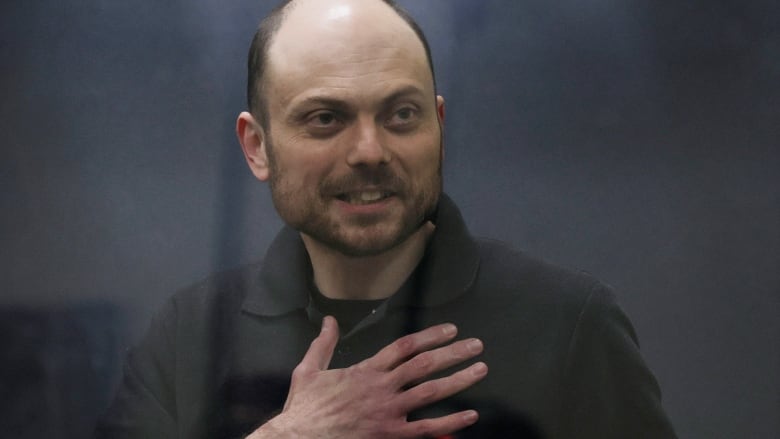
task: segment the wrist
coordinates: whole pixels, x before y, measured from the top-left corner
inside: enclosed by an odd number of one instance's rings
[[[294,433],[291,427],[284,416],[281,414],[272,418],[258,428],[245,439],[277,439],[294,438]]]

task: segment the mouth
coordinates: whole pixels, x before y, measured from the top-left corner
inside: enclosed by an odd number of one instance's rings
[[[394,194],[388,191],[372,190],[367,190],[363,191],[356,191],[337,195],[336,198],[344,202],[354,205],[365,205],[379,202],[390,197]]]

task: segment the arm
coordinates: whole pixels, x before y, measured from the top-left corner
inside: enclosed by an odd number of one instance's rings
[[[445,378],[421,382],[428,375],[463,362],[479,354],[483,348],[478,340],[476,349],[468,349],[466,340],[433,349],[455,338],[455,332],[445,332],[441,325],[401,338],[383,349],[373,357],[346,369],[326,370],[339,336],[335,319],[325,318],[323,328],[294,372],[286,404],[281,414],[273,418],[251,435],[251,439],[293,437],[297,438],[318,437],[323,434],[333,437],[384,437],[376,431],[386,431],[385,437],[419,437],[428,432],[445,432],[460,429],[476,421],[476,412],[467,411],[439,419],[406,422],[406,412],[447,397],[480,380],[487,373],[484,365],[479,363]],[[176,356],[175,344],[171,338],[176,326],[176,306],[172,300],[154,320],[146,336],[128,355],[123,381],[111,407],[99,424],[96,433],[96,438],[178,438],[182,429],[177,418],[177,405],[191,402],[176,400],[174,389]],[[188,431],[201,431],[205,437],[210,426],[208,419],[201,419],[198,426],[187,426]],[[209,375],[205,369],[190,374],[199,377]],[[204,368],[204,364],[188,364],[189,368]]]
[[[111,407],[99,420],[95,433],[96,438],[126,439],[155,438],[176,438],[177,434],[174,409],[175,405],[172,388],[174,380],[173,372],[175,352],[169,338],[175,319],[174,306],[170,301],[153,320],[150,329],[139,345],[128,352],[124,368],[124,376]]]
[[[582,309],[568,349],[564,384],[566,393],[560,417],[561,421],[556,437],[567,438],[672,438],[676,437],[672,427],[662,408],[660,390],[654,377],[641,357],[634,329],[626,316],[614,301],[612,293],[600,284],[594,287]]]
[[[366,438],[412,438],[444,435],[464,428],[476,422],[478,415],[474,410],[468,410],[436,418],[407,422],[406,417],[409,412],[445,398],[473,385],[487,374],[487,366],[479,362],[443,378],[423,381],[430,374],[456,365],[481,353],[483,345],[477,340],[465,340],[434,348],[454,339],[457,330],[451,325],[439,325],[399,339],[386,347],[374,356],[349,368],[327,370],[338,339],[338,326],[333,318],[325,317],[320,335],[312,343],[304,358],[294,371],[289,394],[282,413],[251,434],[247,439],[337,437]]]

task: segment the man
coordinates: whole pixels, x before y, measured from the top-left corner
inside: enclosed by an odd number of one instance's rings
[[[103,437],[398,438],[438,437],[674,437],[662,410],[657,384],[640,357],[631,325],[613,302],[610,292],[594,279],[536,261],[497,242],[473,240],[452,201],[441,192],[443,98],[436,95],[430,54],[423,35],[412,19],[388,0],[299,0],[284,4],[263,21],[250,51],[249,111],[238,115],[237,134],[250,168],[259,180],[269,182],[274,204],[287,226],[277,237],[261,263],[217,276],[174,297],[154,321],[148,336],[129,355],[125,379],[116,401],[98,430]]]

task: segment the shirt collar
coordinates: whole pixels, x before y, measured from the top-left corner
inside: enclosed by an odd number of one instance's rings
[[[479,255],[477,245],[469,233],[458,209],[446,194],[442,193],[433,220],[436,228],[423,258],[416,272],[416,287],[413,292],[403,288],[398,295],[390,298],[395,304],[428,307],[441,305],[455,299],[467,290],[474,283],[479,265]],[[277,316],[300,309],[305,310],[310,302],[309,286],[312,270],[308,254],[298,232],[286,226],[280,232],[267,250],[259,276],[248,292],[243,307],[245,311],[262,316]]]

